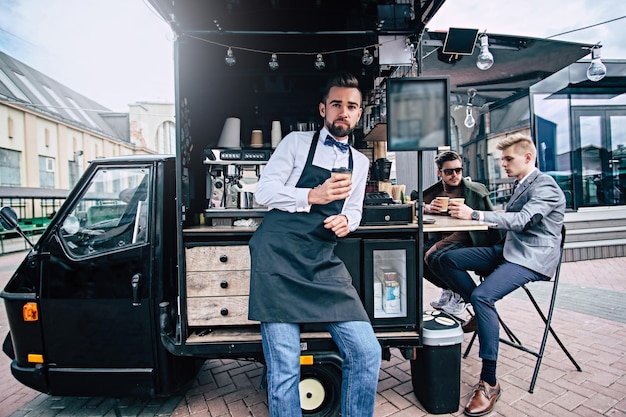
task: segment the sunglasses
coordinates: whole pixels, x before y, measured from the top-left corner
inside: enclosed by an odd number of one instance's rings
[[[444,169],[442,170],[445,175],[452,175],[453,173],[460,174],[462,173],[463,169],[464,168],[460,167],[458,168]]]

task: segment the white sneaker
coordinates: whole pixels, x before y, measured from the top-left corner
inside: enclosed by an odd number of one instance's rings
[[[448,304],[450,300],[454,293],[450,290],[448,289],[444,289],[441,293],[439,299],[431,301],[430,304],[433,308],[437,309],[441,309],[444,306]]]
[[[459,294],[453,293],[453,294],[448,303],[442,307],[443,311],[453,315],[460,315],[466,310],[467,306]]]

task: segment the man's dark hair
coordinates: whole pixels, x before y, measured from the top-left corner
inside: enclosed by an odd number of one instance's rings
[[[322,99],[322,103],[325,104],[329,94],[331,88],[336,87],[354,88],[359,89],[359,84],[358,80],[355,76],[350,73],[346,72],[340,72],[334,76],[329,79],[325,87]]]
[[[439,170],[440,169],[441,170],[444,163],[448,161],[460,160],[462,163],[462,160],[459,154],[453,151],[444,151],[435,156],[435,162]]]

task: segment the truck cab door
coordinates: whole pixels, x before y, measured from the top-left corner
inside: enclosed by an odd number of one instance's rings
[[[154,192],[153,167],[148,166],[100,166],[94,172],[80,194],[63,213],[57,229],[41,246],[41,316],[49,381],[53,395],[122,395],[145,394],[153,384],[156,345],[157,341],[150,300],[152,268],[152,261],[150,240],[153,234],[151,198]]]

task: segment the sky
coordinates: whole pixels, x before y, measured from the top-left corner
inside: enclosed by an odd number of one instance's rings
[[[144,0],[0,0],[0,50],[114,111],[128,112],[128,104],[147,101],[170,102],[174,101],[173,35],[167,24],[156,15]],[[521,3],[501,0],[484,0],[472,2],[465,0],[447,0],[427,26],[431,30],[446,30],[450,27],[473,28],[491,33],[543,38],[626,16],[626,0],[525,0]],[[626,59],[626,17],[598,26],[555,37],[559,40],[588,43],[602,42],[602,59]]]
[[[79,93],[115,111],[128,112],[128,104],[143,101],[174,102],[174,72],[172,32],[167,24],[142,0],[0,0],[0,50],[58,81]]]

